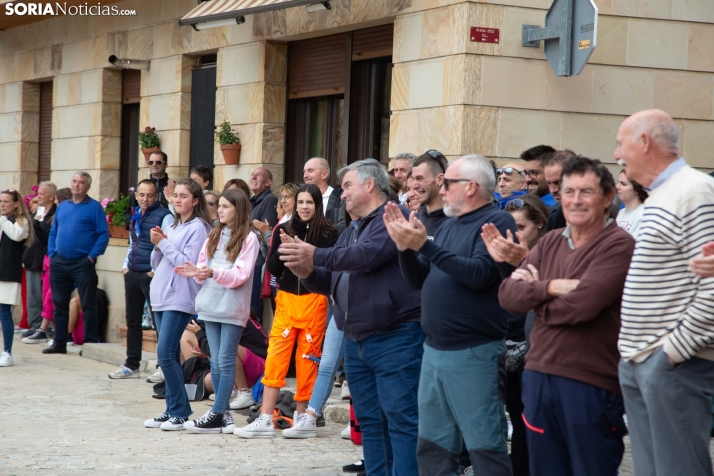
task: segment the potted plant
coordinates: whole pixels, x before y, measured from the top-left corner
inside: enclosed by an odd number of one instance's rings
[[[240,141],[237,135],[231,127],[230,123],[226,120],[218,126],[216,134],[216,140],[220,145],[220,149],[222,153],[224,160],[227,165],[237,165],[239,161],[241,146]]]
[[[153,127],[147,126],[142,133],[139,134],[139,143],[142,151],[145,157],[145,161],[148,163],[150,155],[155,152],[160,150],[160,140],[158,135]]]
[[[118,201],[113,198],[105,198],[100,202],[104,210],[109,228],[110,236],[114,238],[129,238],[129,230],[126,229],[126,223],[124,214],[129,206],[129,195],[125,196],[121,193]],[[135,188],[128,189],[133,192]]]

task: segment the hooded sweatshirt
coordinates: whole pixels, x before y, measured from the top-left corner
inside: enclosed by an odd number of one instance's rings
[[[166,232],[167,238],[162,239],[151,254],[151,264],[155,272],[150,288],[150,294],[152,309],[156,311],[178,311],[190,314],[195,314],[195,297],[202,286],[193,279],[180,276],[174,272],[174,267],[182,265],[187,261],[194,263],[198,261],[200,252],[210,230],[210,226],[199,218],[195,218],[185,223],[179,223],[176,227],[170,226]]]

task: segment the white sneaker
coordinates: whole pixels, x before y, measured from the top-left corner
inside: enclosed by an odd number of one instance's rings
[[[292,428],[289,428],[282,431],[282,436],[286,438],[299,438],[303,439],[308,438],[316,438],[317,434],[316,417],[311,415],[306,412],[302,412],[293,422]]]
[[[232,392],[230,397],[229,400],[231,400],[235,398],[238,392],[238,390],[234,389]],[[214,401],[215,401],[216,398],[215,393],[213,393],[208,396],[209,400]]]
[[[157,369],[153,374],[148,377],[147,377],[146,381],[150,383],[159,383],[164,382],[165,378],[163,372],[161,368],[157,368]]]
[[[250,390],[246,391],[242,391],[238,390],[236,395],[232,395],[231,398],[233,399],[230,403],[230,409],[235,410],[244,409],[250,407],[256,403],[253,398]]]
[[[166,413],[162,413],[151,419],[145,420],[144,425],[147,428],[160,428],[163,423],[169,420],[170,416]]]
[[[513,426],[511,420],[508,420],[507,423],[507,428],[508,426],[507,433],[507,440],[510,441],[511,441],[513,433]]]
[[[341,438],[346,439],[350,439],[351,437],[351,435],[350,424],[348,423],[346,428],[342,430],[340,434]]]
[[[11,354],[7,352],[3,352],[1,356],[0,357],[0,367],[6,367],[13,366],[14,362],[13,363],[13,358]]]
[[[111,379],[121,379],[140,378],[140,374],[139,369],[133,370],[129,368],[122,364],[118,369],[113,372],[109,373],[108,376]]]
[[[184,424],[187,420],[183,418],[177,417],[172,417],[160,425],[160,429],[167,431],[173,431],[184,430]]]
[[[349,400],[351,395],[350,392],[347,381],[344,381],[342,385],[341,392],[341,399],[344,400]]]
[[[272,415],[267,415],[263,414],[251,423],[243,427],[235,429],[233,433],[238,436],[245,438],[274,438],[275,429],[274,429]]]

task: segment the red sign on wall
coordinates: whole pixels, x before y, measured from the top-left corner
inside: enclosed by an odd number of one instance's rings
[[[471,27],[470,41],[474,42],[493,43],[499,43],[500,35],[500,29],[477,27]]]

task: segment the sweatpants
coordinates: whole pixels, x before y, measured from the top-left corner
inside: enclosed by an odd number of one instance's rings
[[[530,370],[525,370],[522,377],[523,419],[527,429],[526,433],[531,476],[615,476],[622,459],[624,448],[623,436],[627,433],[623,418],[624,406],[622,397],[595,386],[571,379]]]
[[[633,463],[635,476],[712,476],[712,469],[709,450],[712,416],[711,397],[714,391],[714,362],[695,357],[674,367],[670,364],[664,351],[659,349],[641,363],[619,361],[619,378],[624,397],[630,435]]]
[[[503,400],[499,387],[499,366],[506,342],[501,340],[487,343],[463,350],[447,351],[437,350],[425,344],[419,383],[419,434],[417,446],[417,458],[419,465],[419,474],[423,476],[447,476],[458,475],[459,461],[463,441],[466,445],[475,475],[510,476],[512,471],[506,443],[507,429]]]
[[[279,290],[276,299],[276,309],[269,339],[268,353],[265,364],[265,371],[262,383],[267,386],[281,388],[286,385],[285,380],[294,348],[297,347],[296,360],[296,387],[295,401],[309,401],[318,371],[318,363],[305,357],[313,355],[320,358],[327,317],[327,297],[316,294],[297,295]]]

